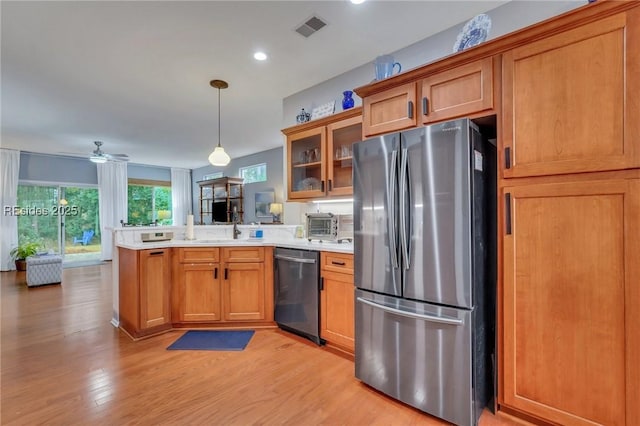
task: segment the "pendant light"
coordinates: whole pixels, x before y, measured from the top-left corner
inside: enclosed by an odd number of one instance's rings
[[[210,83],[211,86],[218,89],[218,144],[215,148],[213,152],[209,155],[208,159],[211,164],[215,166],[225,166],[229,164],[230,160],[230,156],[226,153],[221,145],[220,141],[221,139],[220,135],[221,133],[220,128],[221,124],[220,119],[220,90],[223,89],[228,88],[228,83],[222,80],[212,80]]]

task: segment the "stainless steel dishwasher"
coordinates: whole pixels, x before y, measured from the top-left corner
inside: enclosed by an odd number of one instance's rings
[[[281,329],[292,332],[307,338],[320,345],[322,341],[319,334],[320,269],[319,252],[313,251],[283,248],[276,247],[274,256],[275,310],[275,320]]]

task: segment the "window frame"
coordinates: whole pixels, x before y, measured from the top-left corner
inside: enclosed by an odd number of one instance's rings
[[[267,182],[268,180],[268,174],[267,165],[266,161],[261,163],[255,164],[242,167],[239,167],[238,171],[239,173],[239,177],[243,178],[244,180],[244,184],[253,183]],[[246,177],[244,176],[244,172],[247,170],[260,168],[264,166],[264,180],[258,180],[248,181]]]

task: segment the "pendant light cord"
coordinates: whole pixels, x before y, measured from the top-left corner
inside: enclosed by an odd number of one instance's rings
[[[221,147],[221,111],[220,92],[221,90],[219,86],[218,88],[218,140],[218,147]]]

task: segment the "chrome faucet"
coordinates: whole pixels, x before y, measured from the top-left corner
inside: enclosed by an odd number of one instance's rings
[[[242,233],[238,228],[237,226],[238,218],[237,207],[234,206],[233,214],[232,219],[233,217],[233,239],[238,239],[238,235]]]
[[[233,225],[233,239],[238,239],[238,235],[242,233],[238,228],[237,225],[237,221],[234,220]]]

